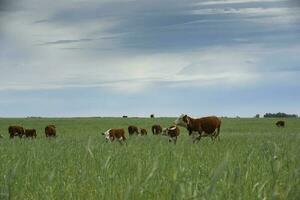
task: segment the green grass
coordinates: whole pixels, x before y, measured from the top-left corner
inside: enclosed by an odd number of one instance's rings
[[[142,119],[138,118],[121,119],[117,118],[78,118],[76,119],[0,119],[0,132],[4,137],[0,142],[0,199],[39,199],[106,199],[110,200],[131,199],[234,199],[300,199],[300,119],[286,119],[286,128],[280,129],[274,126],[276,119],[222,119],[221,140],[213,143],[209,138],[204,138],[197,144],[193,144],[186,131],[181,127],[181,134],[176,145],[170,144],[165,136],[151,136],[150,129],[152,124],[158,123],[166,127],[175,119],[169,118]],[[106,143],[100,133],[109,128],[127,128],[131,124],[146,128],[149,136],[143,137],[128,137],[127,145],[121,145],[117,143]],[[15,124],[22,125],[28,128],[36,128],[38,132],[38,138],[33,140],[27,139],[8,139],[7,126]],[[43,128],[48,124],[56,124],[58,132],[58,139],[45,139]]]

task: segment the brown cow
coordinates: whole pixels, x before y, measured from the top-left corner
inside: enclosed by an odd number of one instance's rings
[[[285,121],[277,121],[276,124],[276,126],[280,128],[281,126],[282,128],[285,127]]]
[[[56,129],[55,125],[49,125],[45,127],[45,133],[46,137],[56,137]]]
[[[162,127],[159,125],[153,125],[152,127],[152,131],[153,135],[158,135],[162,133]]]
[[[177,137],[178,137],[180,133],[180,129],[175,125],[173,125],[167,128],[163,129],[163,135],[171,137],[169,138],[169,142],[172,142],[173,141],[175,145],[177,141]]]
[[[122,144],[123,141],[126,141],[125,133],[124,129],[110,129],[105,132],[101,134],[104,135],[107,141],[111,141],[112,143],[115,139],[119,139],[117,140]]]
[[[143,128],[141,128],[140,131],[140,135],[143,135],[141,136],[146,135],[147,135],[147,130]]]
[[[138,135],[139,133],[138,128],[136,126],[132,126],[132,125],[128,127],[128,131],[129,135],[133,135],[134,134]]]
[[[25,132],[24,133],[24,128],[20,126],[9,126],[8,129],[9,135],[10,133],[10,138],[14,138],[15,136],[19,136],[21,138],[24,136]]]
[[[191,136],[193,132],[197,132],[199,134],[198,136],[194,138],[194,143],[197,139],[198,141],[200,140],[202,136],[211,136],[212,141],[213,140],[217,138],[219,139],[219,136],[221,124],[221,120],[215,116],[204,117],[202,118],[197,118],[195,119],[183,114],[179,117],[179,118],[175,120],[175,124],[181,126],[186,127],[189,133]]]
[[[25,134],[26,138],[31,137],[32,138],[36,138],[37,137],[36,130],[34,129],[25,129]]]

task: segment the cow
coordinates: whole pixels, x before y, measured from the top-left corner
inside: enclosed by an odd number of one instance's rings
[[[152,127],[152,131],[153,135],[158,135],[162,133],[162,127],[159,125],[153,125]]]
[[[276,124],[276,126],[280,128],[281,126],[282,128],[285,127],[285,121],[277,121]]]
[[[14,138],[15,136],[19,136],[21,138],[24,136],[25,132],[24,133],[24,128],[20,126],[9,126],[8,129],[9,135],[10,133],[10,138]]]
[[[36,130],[34,129],[25,129],[25,134],[26,138],[31,137],[32,138],[36,138],[37,137]]]
[[[129,135],[133,135],[134,134],[138,135],[139,133],[138,128],[135,126],[130,125],[129,127],[128,125],[128,131]]]
[[[169,142],[172,142],[173,141],[175,145],[177,141],[177,137],[178,137],[180,133],[180,129],[175,125],[173,125],[167,128],[164,128],[163,131],[162,135],[167,136],[169,136]]]
[[[221,124],[221,120],[217,117],[215,116],[211,116],[199,118],[192,118],[184,114],[182,114],[174,122],[176,125],[186,127],[188,131],[190,136],[195,132],[199,134],[198,136],[194,137],[194,138],[193,142],[198,141],[200,140],[202,136],[210,136],[212,140],[216,139],[216,137],[220,141],[219,136]]]
[[[54,125],[49,125],[45,127],[45,133],[46,137],[56,137],[56,126]]]
[[[141,128],[140,131],[140,135],[143,135],[141,136],[146,135],[147,135],[147,130],[143,128]]]
[[[121,144],[126,141],[125,133],[124,129],[109,129],[105,132],[101,134],[104,135],[107,141],[113,142],[116,138]]]
[[[129,117],[125,115],[123,116],[121,117],[123,118],[127,118]]]

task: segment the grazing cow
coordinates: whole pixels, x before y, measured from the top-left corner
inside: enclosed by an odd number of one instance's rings
[[[163,129],[163,135],[171,137],[169,138],[169,142],[172,142],[173,141],[175,145],[177,141],[177,137],[178,137],[180,133],[180,129],[175,125],[173,125],[167,128]]]
[[[138,135],[139,133],[138,128],[136,126],[132,126],[132,125],[128,127],[128,131],[129,135],[133,135],[134,134]]]
[[[285,127],[285,121],[277,121],[276,124],[276,126],[280,128],[281,126],[282,128]]]
[[[151,113],[150,118],[154,118],[154,114],[152,114]]]
[[[28,137],[35,138],[37,137],[36,130],[34,129],[25,129],[25,135],[28,139]]]
[[[141,136],[146,135],[147,135],[147,130],[143,128],[141,128],[140,131],[140,135],[143,135]]]
[[[10,138],[14,138],[15,136],[19,136],[21,139],[25,133],[24,130],[24,128],[20,126],[9,126],[8,129],[9,135],[10,133]]]
[[[125,133],[124,129],[110,129],[105,132],[101,134],[104,135],[107,141],[111,141],[112,143],[115,139],[119,139],[117,140],[122,144],[123,141],[126,141]]]
[[[152,131],[153,135],[157,135],[162,133],[162,127],[159,125],[153,125],[152,127]]]
[[[220,139],[219,138],[220,129],[221,125],[221,120],[215,116],[204,117],[202,118],[197,118],[195,119],[183,114],[179,117],[179,118],[175,120],[175,124],[181,126],[186,127],[189,133],[191,136],[193,132],[197,132],[199,136],[194,138],[194,143],[197,139],[198,141],[200,140],[202,136],[211,136],[212,141],[216,138]]]
[[[45,133],[46,137],[56,137],[56,129],[55,125],[49,125],[45,127]]]

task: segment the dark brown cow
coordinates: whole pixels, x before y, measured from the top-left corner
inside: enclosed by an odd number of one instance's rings
[[[139,133],[138,128],[136,126],[132,126],[132,125],[128,127],[128,131],[129,135],[133,135],[134,134],[138,135]]]
[[[276,126],[280,128],[281,126],[282,128],[285,127],[285,121],[280,120],[282,121],[277,121],[276,124]]]
[[[177,141],[177,137],[178,137],[180,133],[180,129],[175,125],[173,125],[167,128],[163,129],[163,135],[168,136],[170,137],[169,142],[172,142],[173,141],[175,145]]]
[[[45,133],[46,137],[56,137],[56,129],[55,125],[49,125],[45,127]]]
[[[195,119],[183,114],[179,117],[179,118],[175,120],[175,124],[181,126],[186,127],[189,133],[190,136],[194,132],[196,132],[200,135],[194,139],[194,143],[197,139],[198,141],[200,140],[202,136],[211,136],[212,141],[216,138],[220,139],[219,138],[220,129],[221,125],[221,121],[218,117],[214,116],[212,116],[200,118]]]
[[[24,128],[20,126],[9,126],[8,129],[9,135],[10,133],[10,138],[14,138],[15,136],[19,136],[21,138],[24,136],[25,132],[24,133]]]
[[[37,137],[36,130],[34,129],[25,129],[25,135],[28,139],[28,137],[35,138]]]
[[[143,128],[141,128],[140,131],[140,135],[143,135],[141,136],[146,135],[147,135],[147,130]]]
[[[112,143],[115,139],[119,139],[117,140],[122,144],[123,141],[126,141],[125,133],[124,129],[110,129],[105,132],[101,134],[104,135],[107,141],[111,141]]]
[[[158,135],[162,133],[162,127],[159,125],[153,125],[152,127],[152,131],[153,135]]]

